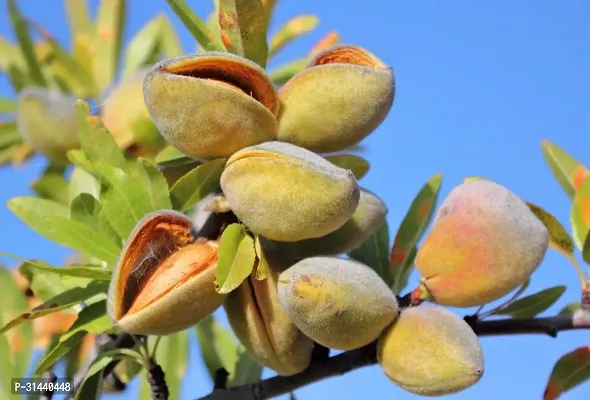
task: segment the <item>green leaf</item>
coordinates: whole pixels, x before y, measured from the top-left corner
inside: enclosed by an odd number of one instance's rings
[[[392,286],[392,290],[396,295],[400,295],[402,290],[407,286],[409,278],[414,268],[414,264],[418,249],[415,245],[410,251],[405,263],[395,271],[395,275]]]
[[[55,166],[50,164],[45,170],[41,176],[30,185],[38,196],[65,205],[69,204],[67,194],[67,185],[68,185],[64,176],[64,170],[62,166]]]
[[[238,350],[238,360],[236,365],[234,374],[228,377],[228,387],[235,387],[258,381],[261,379],[263,367],[258,362],[254,360],[244,348],[240,347]]]
[[[95,198],[99,198],[100,192],[100,184],[96,177],[79,166],[74,166],[67,187],[68,206],[80,193],[87,193]]]
[[[184,54],[181,43],[175,30],[174,26],[166,16],[165,14],[161,14],[162,18],[160,29],[160,39],[159,48],[164,57],[169,58],[175,57]]]
[[[359,246],[348,253],[348,256],[352,259],[356,260],[370,267],[390,286],[392,282],[393,277],[389,268],[388,247],[389,249],[389,231],[387,222],[385,222],[373,235]]]
[[[45,302],[57,295],[64,292],[66,288],[59,276],[34,267],[33,264],[49,267],[51,266],[43,261],[35,260],[25,260],[17,256],[5,253],[0,253],[2,256],[14,258],[23,261],[19,268],[19,272],[28,280],[30,288],[36,297]],[[88,284],[87,280],[84,284]]]
[[[108,263],[112,263],[118,258],[119,248],[108,237],[77,221],[69,219],[69,212],[68,208],[58,203],[43,199],[32,197],[19,197],[8,200],[7,207],[33,230],[43,236],[63,246],[84,252]]]
[[[100,396],[102,384],[102,380],[95,382],[96,377],[101,377],[101,372],[113,361],[124,359],[131,359],[135,360],[139,363],[143,363],[142,356],[136,351],[128,349],[113,349],[98,354],[86,372],[86,376],[85,376],[80,389],[76,394],[75,400],[98,399]]]
[[[80,95],[92,96],[98,92],[95,81],[93,76],[76,58],[72,56],[55,40],[52,37],[45,35],[45,41],[50,45],[53,66],[59,65],[67,75],[71,84],[77,88],[77,93]]]
[[[568,315],[572,314],[581,309],[581,303],[579,302],[574,302],[567,305],[562,309],[558,315]]]
[[[112,83],[119,65],[119,60],[121,51],[123,31],[125,26],[127,1],[123,0],[100,0],[96,22],[95,48],[97,52],[95,69],[94,73],[100,90],[104,90]]]
[[[223,46],[223,50],[226,51],[225,45],[221,41],[221,29],[219,23],[219,4],[220,0],[213,0],[214,8],[209,15],[207,19],[206,24],[208,28],[211,33],[212,37],[218,39]]]
[[[45,302],[34,308],[29,312],[23,313],[10,321],[0,329],[1,334],[25,322],[51,314],[60,311],[66,310],[84,301],[97,294],[106,292],[108,288],[108,282],[100,281],[92,281],[84,288],[73,288],[59,294]]]
[[[555,178],[569,197],[573,198],[575,193],[589,174],[588,169],[582,164],[563,149],[555,144],[547,140],[542,140],[542,150],[545,158]]]
[[[552,371],[544,393],[543,400],[556,400],[561,395],[582,383],[586,381],[590,378],[590,346],[585,346],[576,349],[560,358],[555,365]]]
[[[146,215],[155,210],[149,195],[146,190],[141,181],[117,168],[96,159],[94,166],[101,176],[108,182],[108,186],[101,194],[101,203],[106,216],[110,223],[121,239],[126,240],[137,223]]]
[[[172,146],[168,144],[155,158],[155,162],[160,165],[165,166],[172,166],[189,164],[195,162],[195,159],[189,157],[180,152],[179,150]]]
[[[266,33],[267,25],[263,6],[261,0],[220,0],[219,5],[219,20],[221,32],[221,37],[227,39],[223,41],[229,52],[245,57],[259,64],[262,68],[266,67],[268,55],[268,46],[266,38]]]
[[[94,174],[98,176],[98,174],[90,161],[86,157],[82,150],[75,149],[67,151],[67,156],[71,163],[89,173]]]
[[[66,332],[61,336],[59,341],[63,342],[78,332],[84,332],[94,334],[99,334],[105,332],[114,328],[113,322],[107,314],[106,311],[106,300],[101,300],[86,307],[81,310],[77,318],[67,332]]]
[[[315,15],[300,15],[293,17],[280,27],[277,33],[271,38],[270,45],[269,58],[274,56],[281,50],[293,41],[303,35],[310,32],[315,29],[319,22],[319,18]]]
[[[100,281],[110,281],[112,275],[111,271],[100,266],[87,265],[54,267],[48,266],[31,261],[27,261],[33,268],[42,270],[54,274],[62,276],[69,276],[78,277]]]
[[[549,232],[550,246],[563,254],[572,261],[574,257],[574,244],[572,239],[561,223],[551,214],[533,203],[527,202],[527,204],[531,210],[545,226]]]
[[[22,68],[26,65],[23,59],[22,52],[17,44],[13,43],[4,37],[0,35],[0,54],[2,54],[2,57],[0,57],[0,71],[8,72],[11,66],[12,67]]]
[[[225,328],[212,316],[208,316],[195,327],[202,354],[203,359],[212,381],[215,379],[215,374],[218,369],[224,368],[231,376],[235,374],[235,368],[238,361],[238,348],[241,346],[237,344],[229,330]]]
[[[3,113],[12,113],[16,112],[16,100],[0,97],[0,114]]]
[[[195,39],[203,48],[209,51],[223,51],[226,49],[221,42],[220,38],[213,37],[207,26],[193,11],[184,0],[167,0],[167,3],[176,15]]]
[[[509,305],[505,308],[497,310],[490,315],[509,315],[515,318],[531,318],[543,312],[553,305],[562,295],[566,291],[566,286],[557,286],[543,290],[539,292],[519,299]]]
[[[255,243],[254,243],[257,260],[256,265],[256,271],[255,276],[257,280],[262,280],[267,279],[270,274],[270,268],[267,261],[264,251],[263,247],[260,240],[260,236],[256,235],[255,238]]]
[[[27,65],[30,78],[35,85],[45,87],[47,84],[41,70],[39,61],[36,56],[31,37],[30,36],[27,22],[18,9],[15,0],[8,0],[8,8],[10,20],[22,53]]]
[[[586,237],[583,247],[582,252],[583,259],[586,263],[590,265],[590,235],[589,233]]]
[[[19,144],[21,142],[21,138],[18,132],[17,128],[16,121],[11,121],[9,122],[0,122],[0,148],[4,148],[15,144]]]
[[[288,81],[294,76],[305,68],[314,57],[306,56],[284,64],[278,67],[269,73],[269,76],[276,86],[280,86],[284,84]]]
[[[122,246],[118,236],[108,221],[104,211],[99,201],[91,195],[86,193],[82,193],[72,200],[71,207],[71,219],[80,222],[97,231],[109,238],[113,245],[120,249]]]
[[[71,33],[71,43],[75,43],[77,37],[81,34],[92,34],[94,31],[94,24],[92,20],[88,6],[87,0],[66,0],[65,5],[69,28]]]
[[[122,73],[124,78],[127,78],[139,69],[149,64],[151,54],[156,50],[160,39],[160,33],[163,22],[163,14],[159,14],[147,22],[133,37],[129,42],[125,51],[125,59]]]
[[[186,174],[176,182],[170,191],[170,196],[174,209],[183,212],[187,211],[195,205],[201,200],[219,187],[219,181],[225,165],[226,159],[217,159],[203,163]]]
[[[165,177],[155,164],[148,160],[143,158],[140,158],[136,161],[140,171],[140,178],[144,181],[144,185],[152,201],[152,206],[156,209],[172,209],[168,184]]]
[[[338,154],[340,155],[326,156],[325,159],[329,161],[333,164],[339,167],[344,169],[351,170],[355,176],[357,180],[362,179],[368,172],[370,168],[369,162],[363,158],[359,156],[350,154]]]
[[[38,376],[39,375],[50,368],[59,360],[70,352],[74,350],[77,346],[83,340],[87,333],[80,331],[68,337],[67,340],[61,341],[53,348],[46,354],[44,359],[42,359],[36,368],[34,375]]]
[[[239,224],[232,224],[226,228],[221,237],[219,246],[215,285],[218,292],[223,294],[229,293],[239,286],[253,271],[256,255],[254,247],[254,240],[247,232],[243,225]]]
[[[5,340],[7,347],[1,358],[0,365],[0,371],[6,373],[0,374],[1,379],[0,388],[4,387],[9,388],[9,377],[25,376],[32,352],[33,348],[33,327],[31,323],[21,325],[16,329],[0,336],[0,340]],[[2,312],[0,312],[0,325],[7,324],[11,319],[16,318],[21,314],[29,309],[28,303],[24,294],[17,285],[10,272],[0,264],[0,290],[2,294]]]
[[[128,167],[124,156],[111,134],[102,126],[92,128],[88,122],[88,117],[90,114],[90,106],[84,101],[80,99],[76,101],[76,108],[79,134],[81,146],[85,156],[90,162],[100,160],[113,166],[125,171]]]
[[[189,352],[188,345],[188,331],[182,331],[171,335],[161,336],[156,353],[155,358],[165,373],[165,378],[170,394],[169,400],[180,399],[181,385],[183,378],[185,377],[188,364],[188,356]]]
[[[414,199],[396,234],[389,258],[390,269],[394,275],[394,282],[400,279],[403,274],[407,272],[408,260],[412,251],[424,234],[432,218],[438,199],[443,178],[442,174],[434,174],[427,182],[418,193]],[[400,287],[397,283],[395,287]]]
[[[584,182],[574,195],[571,213],[571,221],[574,241],[579,250],[583,250],[586,239],[590,230],[590,179],[586,179]]]

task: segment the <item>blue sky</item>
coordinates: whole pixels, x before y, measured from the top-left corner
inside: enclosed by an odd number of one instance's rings
[[[416,192],[432,174],[444,173],[443,196],[466,175],[480,175],[496,180],[522,197],[540,205],[555,215],[569,228],[570,202],[551,175],[540,150],[540,139],[549,138],[590,166],[590,118],[587,95],[590,90],[590,2],[578,0],[564,2],[523,0],[518,2],[422,1],[282,0],[277,9],[275,27],[297,13],[317,13],[321,19],[319,28],[282,52],[277,61],[284,61],[304,55],[313,43],[329,30],[338,29],[344,41],[364,46],[394,68],[397,85],[396,99],[388,118],[365,142],[372,169],[361,183],[382,197],[389,207],[388,220],[393,231],[397,228]],[[564,353],[589,343],[587,331],[561,333],[557,339],[541,336],[486,337],[482,339],[486,364],[485,375],[477,385],[448,399],[540,399],[554,362]],[[337,398],[341,400],[373,398],[411,399],[418,398],[397,388],[374,366],[305,387],[295,392],[299,400]],[[3,230],[0,249],[31,258],[41,258],[58,265],[69,252],[34,234],[5,208],[1,206],[0,214]],[[556,313],[566,304],[579,299],[579,286],[575,272],[565,259],[551,249],[532,281],[527,294],[552,286],[567,285],[568,289],[558,304],[546,313]],[[43,24],[65,44],[68,40],[67,25],[60,1],[29,1],[18,1],[26,14]],[[160,10],[166,12],[176,24],[186,52],[194,51],[194,41],[162,1],[131,0],[127,38]],[[11,197],[30,193],[28,185],[42,168],[42,160],[36,157],[30,165],[16,169],[0,168],[0,203],[4,204]],[[194,345],[187,383],[183,389],[183,398],[195,398],[207,394],[211,387]],[[567,400],[581,400],[590,398],[590,382],[563,396]],[[207,16],[211,6],[208,1],[188,1],[201,15]],[[0,12],[0,34],[12,36],[4,7]],[[0,80],[0,95],[11,95],[10,89],[5,80]],[[128,393],[108,398],[136,398]],[[473,310],[455,310],[461,317]],[[411,285],[416,283],[418,276],[412,275]]]

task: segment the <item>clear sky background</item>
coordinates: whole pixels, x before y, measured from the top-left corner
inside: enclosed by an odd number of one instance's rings
[[[277,58],[281,62],[303,56],[316,40],[332,29],[338,30],[344,41],[364,46],[394,67],[397,87],[395,103],[387,119],[377,131],[364,141],[372,168],[362,184],[382,197],[389,207],[390,229],[395,232],[415,194],[429,177],[438,172],[444,173],[443,197],[467,175],[481,175],[499,182],[522,197],[546,208],[569,228],[570,201],[552,177],[541,153],[540,142],[543,138],[551,139],[590,166],[590,113],[587,105],[590,88],[590,2],[582,0],[559,1],[423,1],[281,0],[278,5],[274,28],[298,13],[317,13],[321,18],[319,29],[299,40]],[[448,399],[540,399],[554,363],[563,354],[577,347],[590,344],[588,331],[561,333],[556,339],[537,335],[481,338],[486,364],[485,375],[477,385]],[[388,381],[376,365],[305,387],[295,392],[298,399],[418,399]],[[35,234],[2,206],[0,210],[1,232],[0,249],[29,258],[41,258],[58,266],[69,252]],[[579,284],[573,268],[564,257],[549,249],[546,259],[533,277],[527,294],[552,286],[567,285],[568,289],[559,302],[545,314],[555,314],[566,304],[579,299]],[[46,26],[61,42],[67,44],[69,38],[61,0],[20,0],[19,5],[27,15]],[[195,51],[195,41],[169,10],[164,1],[131,0],[128,14],[127,39],[160,10],[168,14],[176,25],[186,52]],[[43,159],[35,158],[31,164],[17,170],[0,168],[0,204],[12,197],[31,193],[28,186],[43,166]],[[192,342],[191,361],[183,391],[183,399],[197,398],[208,393],[212,388],[196,346]],[[567,400],[590,399],[590,382],[563,396]],[[12,37],[4,5],[0,13],[0,34]],[[201,15],[207,16],[211,8],[210,1],[188,1]],[[12,91],[5,80],[0,80],[0,95],[10,95]],[[136,398],[133,390],[124,394],[106,397],[114,399]],[[453,309],[462,316],[474,311]],[[414,273],[411,284],[418,280]]]

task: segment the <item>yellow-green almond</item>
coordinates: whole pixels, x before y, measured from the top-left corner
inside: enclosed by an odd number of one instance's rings
[[[237,152],[228,159],[220,181],[222,190],[232,210],[243,223],[253,232],[272,240],[289,242],[325,236],[339,228],[352,216],[359,203],[360,192],[356,179],[351,171],[337,167],[317,154],[291,144],[274,141],[249,147]]]
[[[287,82],[279,91],[282,108],[279,119],[279,139],[304,147],[315,152],[332,152],[341,150],[356,144],[373,132],[384,120],[392,106],[395,93],[395,85],[393,69],[364,48],[352,45],[341,44],[328,48],[317,55],[306,68]]]
[[[124,247],[113,273],[108,292],[107,313],[116,325],[122,330],[129,333],[147,335],[163,335],[178,332],[196,324],[220,307],[226,297],[215,290],[215,279],[217,263],[217,246],[216,242],[194,243],[191,220],[182,214],[171,210],[160,210],[149,214],[139,221]]]
[[[127,148],[135,144],[140,144],[152,147],[159,147],[165,142],[156,127],[153,123],[144,101],[143,92],[143,81],[150,68],[144,68],[137,71],[116,85],[106,98],[102,106],[101,119],[104,124],[121,148]]]
[[[229,294],[224,306],[230,325],[241,343],[247,350],[251,356],[261,364],[276,371],[279,375],[286,376],[301,372],[310,364],[313,341],[302,333],[291,321],[283,309],[278,299],[277,286],[278,274],[285,266],[280,259],[268,257],[267,261],[269,265],[269,276],[263,280],[257,280],[253,274],[247,279],[235,290]]]
[[[385,221],[388,210],[384,202],[375,194],[365,189],[361,189],[359,203],[352,217],[341,227],[335,231],[325,236],[314,239],[309,239],[296,242],[277,242],[262,238],[263,242],[267,245],[268,251],[279,254],[284,258],[288,258],[294,263],[308,257],[323,255],[335,255],[349,252],[361,244],[371,236]]]
[[[332,257],[311,257],[298,262],[280,274],[278,291],[281,304],[292,321],[304,334],[325,347],[342,350],[349,350],[364,346],[377,339],[384,329],[398,316],[398,305],[396,297],[383,280],[369,267],[359,262]]]
[[[208,52],[182,56],[164,60],[155,65],[146,75],[143,89],[146,107],[154,122],[167,142],[188,156],[203,159],[210,159],[227,157],[242,148],[276,138],[278,128],[277,117],[280,105],[277,92],[272,82],[263,69],[253,62],[240,56],[222,52]]]
[[[439,306],[419,306],[403,309],[395,322],[379,338],[377,350],[377,359],[382,369],[391,381],[407,391],[424,396],[440,396],[454,393],[464,390],[478,382],[484,373],[483,353],[477,337],[471,328],[465,321],[449,311]]]
[[[80,144],[78,136],[75,105],[75,99],[54,90],[36,87],[27,87],[18,95],[16,117],[18,130],[21,137],[32,149],[59,163],[67,163],[68,160],[66,154],[68,150],[79,148]]]

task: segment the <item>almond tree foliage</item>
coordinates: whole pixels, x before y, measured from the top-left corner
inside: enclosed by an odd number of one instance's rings
[[[317,15],[298,15],[276,28],[272,20],[276,0],[216,0],[213,13],[203,20],[182,0],[167,0],[167,5],[196,40],[195,53],[185,57],[173,24],[163,13],[155,16],[123,44],[127,6],[125,0],[102,0],[94,14],[83,0],[64,0],[71,34],[69,46],[60,43],[42,25],[25,17],[15,0],[6,1],[16,43],[0,37],[0,69],[14,89],[14,98],[0,98],[0,160],[8,169],[39,153],[48,161],[43,174],[30,184],[35,195],[12,198],[6,206],[36,233],[74,251],[62,266],[2,253],[20,263],[16,269],[0,268],[3,310],[0,318],[0,398],[10,398],[10,378],[32,374],[52,381],[59,366],[76,382],[72,398],[99,398],[103,393],[122,391],[133,378],[142,379],[140,398],[177,399],[188,362],[202,362],[211,377],[211,399],[262,399],[294,391],[304,385],[377,363],[394,383],[412,392],[427,395],[456,392],[477,383],[485,368],[476,336],[534,333],[556,336],[560,331],[590,328],[590,282],[586,265],[578,264],[576,251],[590,265],[590,171],[556,144],[544,140],[541,147],[553,174],[571,200],[571,233],[542,206],[521,200],[501,186],[482,177],[467,177],[453,198],[438,201],[443,175],[434,174],[411,201],[406,217],[394,233],[386,223],[387,208],[376,195],[358,186],[371,164],[358,154],[361,140],[379,125],[394,101],[393,71],[368,51],[352,45],[340,46],[338,33],[330,32],[302,57],[266,72],[266,64],[284,48],[319,24]],[[466,189],[474,199],[490,190],[525,213],[541,242],[538,250],[522,245],[532,256],[513,264],[500,260],[514,286],[497,293],[481,286],[468,299],[466,292],[444,290],[445,284],[461,285],[461,279],[444,271],[432,275],[432,256],[471,277],[478,271],[445,254],[448,237],[459,237],[453,245],[468,262],[487,250],[461,240],[464,218],[460,198]],[[340,119],[304,120],[318,91],[305,95],[303,76],[320,86],[340,72],[360,81],[367,90],[367,103],[343,108],[344,113],[373,111],[373,126],[340,124]],[[557,286],[524,296],[530,278],[549,246],[563,254],[576,269],[581,283],[580,301],[565,306],[557,316],[539,316],[559,300],[566,287]],[[212,117],[188,128],[196,137],[187,142],[169,120],[206,108],[218,94],[223,100],[216,106],[227,112],[234,98],[243,107],[237,115],[260,123],[247,143],[236,144],[235,125],[223,139],[223,123]],[[553,399],[590,378],[590,348],[572,349],[552,366],[542,398]],[[437,375],[435,365],[422,377],[396,356],[397,337],[422,338],[399,344],[416,356],[427,346],[448,347],[466,359],[442,358],[445,374]],[[154,99],[173,92],[161,73],[192,78],[201,92],[218,91],[186,105],[182,98],[168,110]],[[287,175],[276,177],[277,171],[300,176],[298,191],[327,186],[316,198],[300,197],[300,211],[310,202],[305,219],[277,199],[289,180]],[[463,342],[436,342],[441,337],[427,334],[430,325],[465,337]],[[440,306],[481,306],[475,314],[458,317]],[[188,341],[193,334],[197,337],[203,360],[188,360]],[[346,280],[349,272],[371,286],[373,298]],[[229,317],[230,330],[210,314],[221,306]],[[416,269],[422,277],[418,288],[407,288],[409,275]],[[263,366],[275,370],[278,376],[261,380]],[[34,349],[44,353],[37,365],[30,366]],[[329,88],[347,103],[346,89]],[[439,305],[424,312],[426,301]],[[349,330],[360,320],[365,329]],[[208,128],[213,139],[205,150]],[[471,231],[493,241],[498,237]],[[346,350],[330,357],[330,349]],[[498,307],[487,304],[504,298]],[[329,210],[315,210],[326,202]]]

